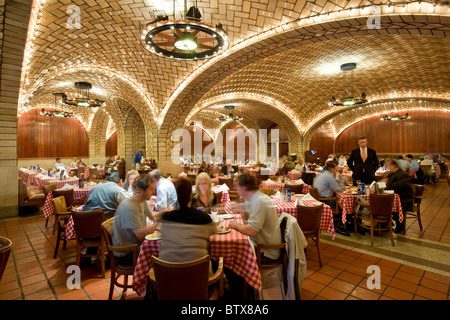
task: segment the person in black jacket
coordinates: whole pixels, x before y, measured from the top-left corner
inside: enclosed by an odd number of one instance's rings
[[[353,183],[356,187],[357,183],[355,182],[358,180],[367,185],[371,183],[376,180],[375,173],[379,167],[379,161],[375,150],[371,149],[367,147],[367,138],[363,136],[358,138],[359,148],[353,150],[350,156],[347,161],[347,164],[352,172]]]
[[[386,169],[390,172],[387,177],[381,180],[386,183],[386,190],[392,190],[399,195],[401,203],[403,214],[404,216],[409,211],[413,211],[413,204],[414,194],[412,185],[410,181],[410,177],[408,173],[400,168],[395,160],[390,158],[386,158],[385,161],[386,165]],[[400,224],[398,220],[398,213],[394,213],[393,216],[394,221],[396,221],[396,226],[395,233],[403,232],[404,224]]]

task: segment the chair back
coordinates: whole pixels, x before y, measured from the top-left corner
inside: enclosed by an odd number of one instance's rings
[[[10,254],[12,246],[12,242],[10,239],[0,236],[0,282],[1,280],[8,261]]]
[[[376,217],[377,216],[388,216],[392,215],[392,211],[395,194],[371,194],[370,197],[370,205],[371,209],[370,214]]]
[[[51,185],[46,185],[43,187],[43,191],[46,198],[48,194],[51,191],[56,190],[56,185],[54,184],[49,184]]]
[[[431,165],[420,165],[420,167],[425,175],[431,175],[432,168]]]
[[[210,257],[208,256],[192,261],[184,263],[175,263],[164,261],[154,256],[151,257],[155,274],[157,290],[157,295],[159,300],[208,300],[208,284]]]
[[[92,179],[97,179],[98,174],[97,169],[98,168],[89,168],[89,177],[92,181]]]
[[[222,199],[223,191],[219,191],[221,192],[215,193],[216,201],[216,203],[217,205],[222,203]]]
[[[414,201],[415,203],[420,204],[422,200],[423,195],[425,187],[424,185],[419,185],[415,184],[413,185],[414,197]]]
[[[285,187],[285,189],[288,189],[288,187],[291,191],[291,193],[300,194],[303,192],[303,184],[286,184]]]
[[[196,174],[194,173],[188,173],[187,175],[187,179],[192,183],[190,184],[195,185],[196,178]]]
[[[55,213],[68,213],[68,209],[66,203],[65,198],[64,196],[60,196],[55,198],[53,198],[52,201],[53,206],[55,211]]]
[[[315,172],[302,172],[302,179],[304,182],[305,183],[309,185],[313,185],[314,180],[315,176]]]
[[[18,180],[19,198],[19,203],[24,203],[28,195],[27,187],[25,183],[22,179],[19,178]]]
[[[260,188],[259,191],[269,196],[275,195],[278,190],[279,192],[279,189],[277,188]]]
[[[320,198],[320,196],[317,188],[311,187],[310,186],[309,191],[310,194],[314,199],[319,200]]]
[[[67,207],[72,207],[74,202],[74,190],[72,189],[57,189],[52,191],[53,197],[54,198],[61,196],[64,196]]]
[[[101,226],[104,220],[104,208],[92,211],[78,211],[72,210],[71,212],[74,224],[74,227],[77,238],[83,239],[84,238],[99,238],[102,234],[102,230]]]
[[[77,175],[79,179],[80,177],[80,175],[83,174],[83,178],[84,177],[86,169],[86,167],[84,166],[79,166],[77,172],[78,170]]]
[[[231,177],[227,178],[223,178],[219,177],[218,180],[219,178],[219,184],[222,185],[225,183],[227,185],[229,189],[233,189],[233,179]]]
[[[320,229],[321,218],[323,210],[323,203],[319,204],[321,205],[311,207],[299,205],[297,207],[297,220],[300,227],[303,232],[316,231]]]

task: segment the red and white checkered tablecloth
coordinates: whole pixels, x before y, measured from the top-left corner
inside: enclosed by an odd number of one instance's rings
[[[34,178],[34,184],[41,188],[42,188],[46,185],[55,184],[57,189],[61,188],[66,184],[73,185],[77,185],[79,181],[79,179],[75,178],[69,178],[62,180],[58,178],[46,176],[38,175],[37,174]]]
[[[345,224],[347,220],[346,217],[347,214],[351,214],[355,211],[356,205],[356,197],[359,196],[363,198],[370,203],[370,195],[356,195],[341,193],[337,193],[339,200],[339,204],[342,209],[342,222]],[[393,206],[392,211],[399,213],[399,221],[402,222],[404,218],[401,204],[399,195],[395,194]]]
[[[21,178],[27,185],[31,185],[35,183],[34,178],[39,174],[44,172],[37,172],[23,168],[21,169],[19,169],[18,174],[19,178]]]
[[[333,215],[331,207],[325,204],[324,203],[321,219],[321,223],[320,230],[331,234],[333,241],[335,238],[335,232],[333,219]],[[283,212],[290,214],[297,219],[297,208],[295,204],[296,197],[292,197],[292,202],[283,202],[276,198],[272,198],[274,203],[277,208],[277,213],[279,217]],[[321,202],[314,200],[302,200],[303,205],[308,206],[316,206],[322,204]]]
[[[302,174],[301,172],[294,172],[290,171],[287,173],[287,177],[292,180],[297,180],[301,178]]]
[[[233,229],[229,233],[223,234],[215,234],[210,237],[210,255],[213,259],[217,259],[222,256],[224,260],[224,267],[228,268],[238,275],[244,278],[248,284],[257,290],[261,290],[261,276],[258,268],[254,251],[248,237]],[[148,275],[151,265],[151,255],[159,256],[159,252],[161,240],[146,240],[142,243],[133,277],[133,289],[140,295],[144,294],[146,290]],[[240,215],[236,215],[235,218],[239,223],[243,223]],[[224,220],[219,224],[228,226],[229,220]]]
[[[269,183],[266,181],[262,181],[260,187],[263,188],[274,188],[279,189],[280,192],[285,192],[285,183],[277,182]],[[309,185],[305,184],[303,184],[303,189],[302,193],[305,194],[309,193]],[[295,182],[291,181],[290,181],[291,184]]]

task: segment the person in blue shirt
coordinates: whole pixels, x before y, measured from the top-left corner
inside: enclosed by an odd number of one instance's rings
[[[344,189],[344,183],[339,182],[336,176],[337,170],[337,164],[333,161],[328,161],[325,165],[323,170],[319,176],[315,179],[314,183],[314,187],[318,189],[319,194],[321,198],[333,198],[336,192],[342,192]],[[344,230],[343,225],[341,219],[337,219],[339,220],[335,220],[335,231],[346,236],[350,236],[349,233]],[[336,206],[336,200],[326,200],[321,201],[333,208]],[[339,215],[334,214],[335,218]]]
[[[135,166],[135,168],[137,164],[141,162],[142,157],[144,156],[144,152],[145,148],[143,147],[141,147],[137,152],[135,156],[134,162]]]
[[[417,161],[413,159],[413,155],[412,154],[408,154],[405,158],[409,163],[409,167],[412,169],[416,172],[416,176],[417,178],[411,180],[412,183],[415,184],[423,185],[425,183],[424,179],[424,175],[423,171],[420,167],[420,165]]]

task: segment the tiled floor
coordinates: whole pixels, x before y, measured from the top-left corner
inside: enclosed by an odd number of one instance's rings
[[[337,243],[321,242],[322,269],[318,263],[317,254],[314,244],[307,249],[307,274],[301,294],[303,300],[319,300],[323,299],[342,300],[352,299],[369,300],[389,299],[402,300],[430,299],[435,300],[449,300],[450,277],[439,273],[428,271],[366,253],[350,250],[343,247]],[[69,289],[66,282],[70,274],[66,273],[67,266],[75,262],[75,246],[73,241],[69,243],[66,250],[60,250],[57,260],[52,257],[56,237],[52,233],[52,220],[46,230],[43,216],[32,216],[0,221],[0,235],[10,237],[14,245],[6,270],[0,285],[0,300],[45,300],[49,299],[66,300],[88,299],[93,300],[106,300],[108,295],[110,271],[107,271],[105,279],[101,277],[94,267],[83,268],[81,289],[75,290]],[[408,219],[408,236],[449,243],[450,188],[442,182],[436,185],[427,186],[423,208],[424,232],[419,232],[414,219]],[[371,273],[366,273],[369,265],[377,265],[380,269],[380,288],[369,289]],[[130,290],[127,299],[143,299]],[[121,296],[117,290],[114,295],[115,300]]]

